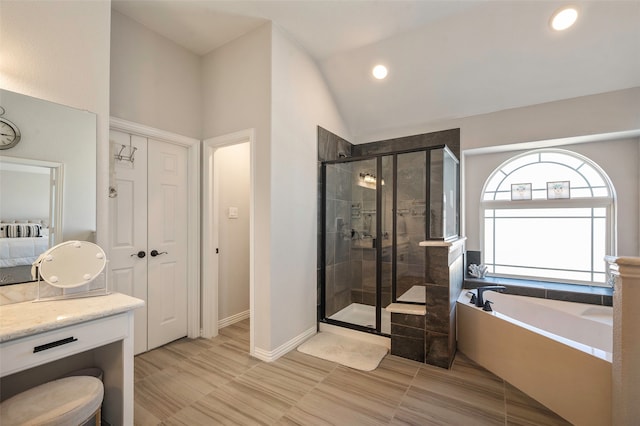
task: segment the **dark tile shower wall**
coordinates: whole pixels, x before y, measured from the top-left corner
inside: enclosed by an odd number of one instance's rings
[[[391,354],[409,359],[423,363],[425,362],[425,339],[426,335],[425,331],[426,321],[426,317],[421,315],[412,315],[396,313],[391,313],[391,335],[392,333]]]
[[[460,128],[440,131],[391,139],[356,145],[352,145],[352,153],[354,157],[376,154],[382,154],[442,145],[447,145],[456,157],[460,159]]]
[[[407,232],[404,237],[408,239],[407,243],[398,244],[396,292],[397,298],[416,285],[424,285],[424,268],[425,264],[424,249],[418,245],[424,238],[424,224],[420,225],[417,218],[407,218]],[[398,238],[402,237],[399,232]],[[420,219],[424,220],[424,215]]]
[[[351,157],[353,145],[344,139],[318,126],[318,162],[335,160],[346,157]]]
[[[443,163],[440,161],[432,161],[430,165],[431,168],[430,173],[431,173],[430,177],[432,184],[432,191],[430,195],[429,206],[430,223],[429,236],[435,237],[436,236],[442,237],[443,219],[443,196],[442,192],[443,188]]]
[[[375,172],[375,162],[371,161],[370,163],[354,163],[351,182],[352,188],[352,228],[362,236],[365,232],[371,235],[375,235],[376,219],[376,192],[372,189],[358,186],[359,173]],[[376,302],[376,250],[372,248],[351,247],[351,260],[353,275],[351,285],[352,302],[375,306]],[[369,240],[373,246],[373,239]]]
[[[375,250],[371,249],[352,248],[352,258],[351,262],[353,274],[352,279],[352,303],[358,303],[374,306],[376,305],[376,267]]]
[[[444,368],[449,368],[455,355],[456,349],[456,335],[455,318],[456,300],[462,288],[464,271],[463,258],[463,246],[461,245],[453,250],[446,246],[422,248],[425,257],[426,315],[391,314],[391,354],[400,356]]]
[[[415,285],[424,285],[424,264],[425,260],[424,249],[419,247],[419,243],[425,239],[426,183],[427,176],[426,161],[426,152],[407,153],[398,155],[397,180],[397,238],[398,244],[396,294],[399,297]]]
[[[451,251],[449,247],[427,247],[427,261],[425,270],[427,286],[426,291],[426,299],[427,317],[426,321],[425,354],[427,363],[448,369],[455,355],[456,345],[455,311],[457,298],[462,290],[464,278],[464,267],[463,244],[455,249]]]

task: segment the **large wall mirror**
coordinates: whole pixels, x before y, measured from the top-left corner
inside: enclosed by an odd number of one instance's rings
[[[14,284],[31,281],[31,264],[39,254],[56,244],[68,240],[80,240],[91,241],[95,240],[96,218],[96,114],[80,110],[0,89],[0,113],[4,110],[1,118],[9,121],[18,128],[21,136],[19,142],[10,148],[0,149],[0,285]]]

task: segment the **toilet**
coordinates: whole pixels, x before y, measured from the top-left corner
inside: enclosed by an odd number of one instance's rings
[[[99,378],[87,376],[73,376],[51,381],[30,389],[12,397],[0,403],[0,425],[5,426],[23,425],[54,426],[76,426],[83,425],[89,420],[95,420],[95,425],[100,425],[100,410],[104,395],[104,386]]]

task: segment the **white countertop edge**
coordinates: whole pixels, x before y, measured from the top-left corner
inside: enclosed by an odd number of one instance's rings
[[[33,301],[17,303],[0,306],[0,343],[68,326],[126,312],[144,306],[145,301],[119,293],[112,293],[104,296],[35,302]]]
[[[426,315],[426,306],[422,305],[411,304],[399,303],[392,303],[386,307],[386,311],[393,313],[397,313],[415,315]]]
[[[467,237],[459,237],[458,239],[450,241],[434,240],[428,240],[419,242],[419,246],[424,247],[454,247],[460,245],[466,241]]]

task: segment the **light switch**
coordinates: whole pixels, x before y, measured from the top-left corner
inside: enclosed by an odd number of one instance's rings
[[[228,210],[228,218],[231,219],[237,219],[238,217],[238,208],[236,207],[229,207]]]

